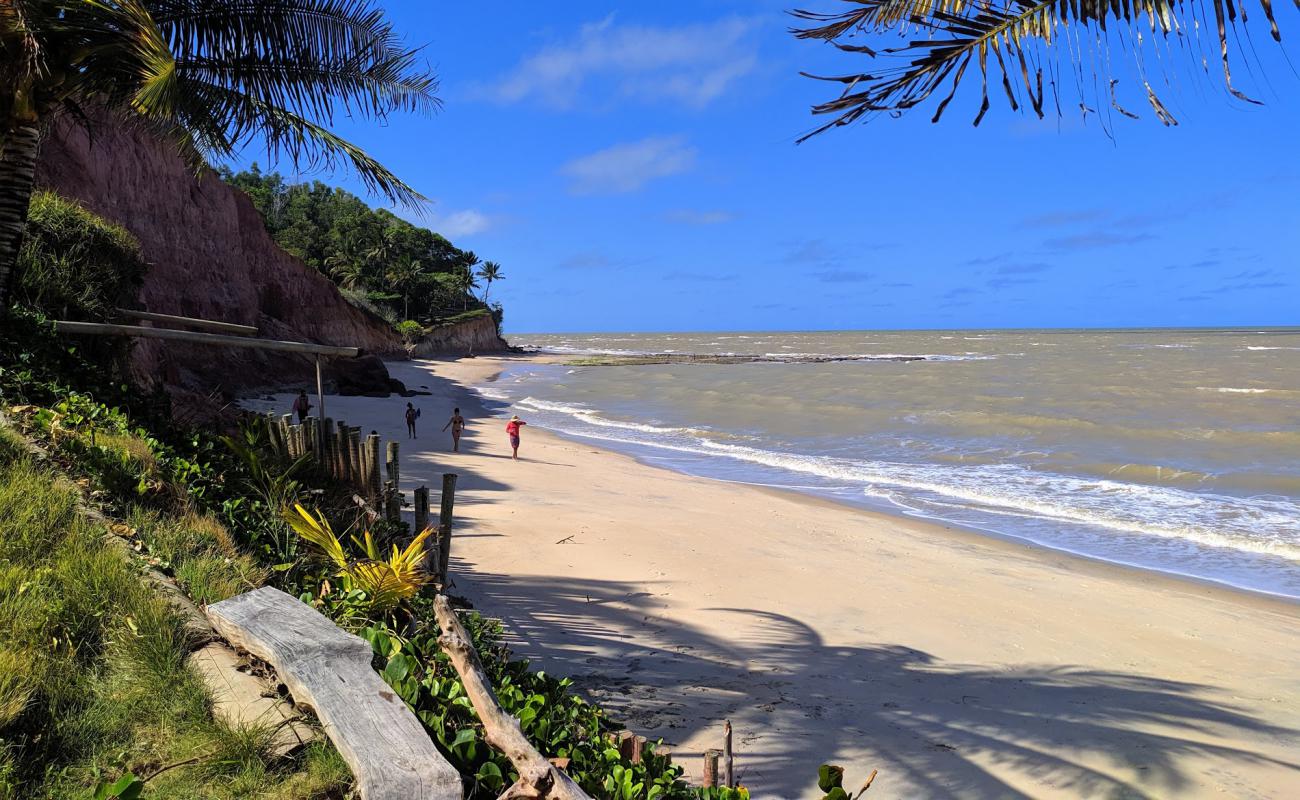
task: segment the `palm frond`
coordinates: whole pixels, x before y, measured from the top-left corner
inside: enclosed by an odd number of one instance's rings
[[[1167,84],[1174,55],[1208,68],[1208,59],[1200,50],[1199,30],[1209,26],[1206,7],[1212,10],[1225,86],[1236,99],[1256,103],[1234,86],[1230,64],[1230,31],[1235,38],[1247,15],[1233,0],[1058,0],[840,0],[853,8],[836,14],[801,10],[790,13],[810,26],[791,29],[796,38],[826,41],[839,49],[867,55],[880,67],[876,71],[832,76],[804,75],[844,85],[838,97],[813,107],[813,113],[833,117],[798,141],[878,112],[897,115],[934,100],[933,121],[937,122],[957,93],[972,63],[981,75],[980,104],[974,122],[977,126],[989,108],[990,71],[1014,111],[1026,107],[1042,118],[1051,98],[1059,115],[1062,95],[1073,81],[1080,109],[1086,113],[1104,101],[1125,116],[1137,116],[1120,105],[1112,70],[1127,64],[1159,120],[1167,125],[1178,124],[1152,86],[1153,74],[1163,72]],[[1270,0],[1259,0],[1274,40],[1281,37]],[[1089,97],[1083,69],[1085,60],[1093,71],[1095,88]],[[902,44],[884,47],[877,39],[903,36]],[[1112,46],[1122,57],[1112,62]],[[1061,65],[1062,56],[1073,63]]]
[[[346,570],[349,562],[341,543],[333,531],[332,527],[322,514],[318,512],[314,515],[299,504],[295,504],[293,509],[284,511],[284,519],[298,535],[321,550],[337,566],[342,570]]]
[[[6,78],[18,56],[30,63],[50,61],[39,88],[49,104],[66,106],[88,101],[133,112],[151,128],[174,139],[191,162],[229,157],[251,142],[265,142],[272,157],[284,156],[301,169],[353,169],[371,192],[417,208],[424,198],[358,147],[329,130],[338,114],[381,120],[395,112],[427,113],[438,109],[437,78],[422,64],[419,50],[406,47],[374,0],[77,0],[8,0],[0,5],[0,66]],[[38,11],[29,21],[22,11]]]

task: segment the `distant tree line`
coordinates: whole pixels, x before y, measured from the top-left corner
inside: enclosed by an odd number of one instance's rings
[[[264,220],[268,231],[280,246],[333,280],[353,303],[371,308],[395,325],[407,319],[429,325],[476,310],[491,311],[500,322],[500,305],[490,309],[486,301],[491,283],[505,278],[499,264],[481,261],[474,252],[458,248],[440,234],[414,225],[383,209],[372,209],[356,195],[318,181],[292,184],[275,172],[265,174],[255,163],[250,169],[236,173],[226,167],[221,170],[222,179],[249,195]],[[481,286],[485,289],[482,300],[473,293]]]

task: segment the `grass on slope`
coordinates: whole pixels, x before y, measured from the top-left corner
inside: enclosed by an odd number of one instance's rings
[[[138,580],[137,568],[104,542],[104,530],[78,513],[76,489],[30,459],[10,430],[0,427],[0,800],[36,798],[92,798],[97,784],[130,772],[147,779],[143,797],[227,800],[250,797],[289,800],[338,797],[350,782],[346,766],[329,746],[312,746],[290,761],[274,763],[267,757],[268,730],[235,730],[211,718],[209,698],[199,677],[185,665],[189,646],[179,620],[163,599]],[[248,565],[235,553],[221,553],[220,535],[201,519],[173,521],[140,512],[131,521],[151,548],[177,559],[176,571],[198,596],[214,599],[240,590]]]

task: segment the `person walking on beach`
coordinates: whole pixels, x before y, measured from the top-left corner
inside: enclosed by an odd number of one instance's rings
[[[520,444],[520,430],[522,426],[527,424],[515,414],[506,425],[506,429],[512,449],[512,460],[518,460],[518,451]]]
[[[459,442],[466,423],[459,408],[454,408],[453,414],[443,429],[445,432],[450,426],[453,442],[453,452],[458,452],[459,448]]]
[[[297,415],[300,424],[303,424],[312,406],[304,389],[302,390],[294,402],[292,409]]]
[[[408,437],[412,439],[419,438],[416,434],[416,421],[420,415],[420,411],[414,407],[412,403],[408,402],[405,411],[405,419],[408,431]]]

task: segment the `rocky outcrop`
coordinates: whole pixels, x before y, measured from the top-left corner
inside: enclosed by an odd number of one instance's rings
[[[382,356],[403,354],[402,345],[387,323],[347,303],[331,281],[277,247],[249,199],[210,172],[197,176],[170,148],[143,131],[99,121],[91,138],[79,125],[59,124],[45,136],[38,173],[39,185],[79,201],[94,212],[127,227],[139,240],[151,268],[139,293],[139,309],[257,326],[259,337],[351,346]],[[143,340],[133,347],[132,373],[145,388],[161,385],[191,397],[215,391],[226,396],[262,388],[314,381],[312,361],[298,354]]]
[[[485,314],[466,321],[433,328],[417,343],[413,351],[413,356],[449,355],[462,356],[470,354],[482,354],[508,350],[509,346],[498,334],[495,321],[490,315]]]

